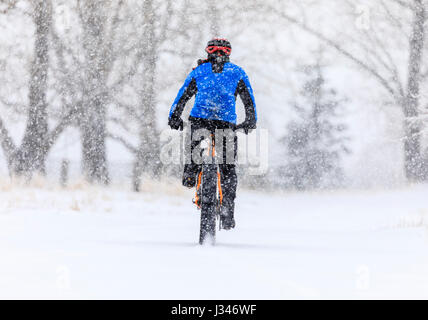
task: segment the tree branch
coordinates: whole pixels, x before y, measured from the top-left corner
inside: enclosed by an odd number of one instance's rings
[[[108,133],[107,136],[109,138],[119,142],[123,144],[131,153],[136,154],[137,154],[138,150],[137,148],[136,148],[122,137],[120,137],[120,136]]]
[[[405,1],[401,0],[388,0],[395,3],[403,7],[408,9],[413,10],[415,9],[414,5],[411,4]]]
[[[267,8],[275,12],[281,17],[289,22],[294,24],[303,30],[312,35],[316,37],[337,51],[342,55],[362,68],[378,80],[379,83],[392,95],[397,99],[397,94],[393,88],[389,85],[388,81],[373,68],[357,57],[342,47],[337,43],[319,32],[311,28],[294,18],[289,16],[283,12],[278,12],[274,7],[267,6]]]
[[[64,130],[72,121],[79,108],[74,108],[70,106],[69,107],[67,107],[71,110],[62,118],[56,126],[49,134],[47,138],[45,147],[47,151],[51,148],[56,141],[60,135]]]

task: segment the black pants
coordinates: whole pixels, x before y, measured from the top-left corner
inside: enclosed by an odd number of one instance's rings
[[[202,165],[194,162],[194,153],[200,151],[200,148],[196,148],[201,142],[201,141],[209,137],[202,136],[200,132],[205,132],[208,134],[215,134],[216,130],[224,130],[228,132],[228,136],[222,137],[222,146],[216,145],[216,152],[218,152],[220,147],[223,148],[222,152],[223,158],[219,166],[221,181],[221,186],[223,194],[223,205],[232,209],[234,204],[234,200],[236,196],[237,180],[236,167],[237,145],[237,137],[234,132],[235,125],[228,122],[217,120],[211,120],[189,117],[191,127],[190,158],[190,163],[185,164],[184,173],[185,176],[196,176],[202,169]],[[200,129],[204,129],[207,131],[200,131]]]

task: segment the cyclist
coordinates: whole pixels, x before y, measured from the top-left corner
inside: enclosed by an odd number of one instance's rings
[[[199,60],[198,65],[187,77],[171,107],[168,124],[174,130],[183,130],[183,122],[181,115],[186,103],[192,96],[196,95],[194,105],[190,113],[189,119],[191,126],[191,132],[192,142],[190,150],[192,152],[201,140],[193,141],[193,133],[199,129],[207,129],[213,133],[218,129],[235,129],[237,116],[235,108],[236,98],[238,94],[243,102],[245,109],[245,121],[240,125],[246,134],[252,129],[256,128],[257,115],[253,92],[248,77],[242,68],[230,62],[231,44],[227,39],[214,38],[208,42],[205,50],[208,55],[206,60]],[[227,230],[235,228],[234,211],[234,201],[236,196],[237,178],[235,164],[237,149],[237,138],[233,131],[234,162],[226,163],[225,158],[226,152],[223,152],[224,160],[219,166],[221,181],[221,187],[223,195],[221,218],[223,228]],[[195,163],[192,156],[191,163],[184,165],[183,185],[190,188],[196,185],[197,176],[201,170],[201,166]],[[226,138],[222,149],[226,150]]]

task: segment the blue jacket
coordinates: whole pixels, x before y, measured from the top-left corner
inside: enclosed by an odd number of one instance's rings
[[[248,77],[242,68],[232,63],[228,62],[224,63],[221,72],[214,72],[213,67],[211,62],[207,62],[200,65],[189,74],[174,101],[169,114],[169,118],[173,118],[180,117],[186,103],[192,96],[196,94],[195,102],[190,114],[191,117],[213,120],[220,120],[236,124],[237,117],[235,107],[237,94],[239,94],[244,104],[246,113],[246,121],[250,121],[255,123],[257,119],[256,108],[253,92]]]

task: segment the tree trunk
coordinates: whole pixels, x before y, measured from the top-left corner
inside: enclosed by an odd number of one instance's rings
[[[134,164],[133,173],[133,188],[137,193],[140,189],[141,183],[141,179],[143,172],[147,172],[149,174],[153,177],[158,177],[160,170],[161,166],[159,156],[159,142],[157,136],[157,130],[150,126],[149,127],[140,129],[140,141]]]
[[[404,141],[405,165],[405,174],[409,181],[421,181],[426,178],[425,169],[422,158],[420,141],[421,137],[421,126],[417,118],[419,114],[419,96],[421,73],[421,65],[423,53],[425,29],[424,25],[426,13],[424,4],[422,0],[414,0],[415,5],[411,37],[409,46],[410,52],[409,57],[407,95],[403,102],[403,112],[405,117],[404,124],[404,130],[405,134]]]
[[[48,41],[52,20],[51,1],[38,0],[34,2],[34,10],[33,17],[35,25],[35,33],[34,56],[31,67],[31,72],[29,88],[29,111],[26,129],[21,146],[18,150],[15,150],[11,160],[11,168],[13,174],[22,175],[31,175],[32,172],[38,170],[43,173],[45,172],[45,161],[48,149],[46,141],[48,132],[47,105],[46,99],[48,68],[49,68],[49,46]]]
[[[208,8],[207,6],[208,12],[209,22],[210,32],[212,37],[218,37],[220,32],[220,14],[215,1],[209,1]]]
[[[145,24],[144,34],[146,38],[144,40],[145,45],[143,81],[141,97],[141,108],[139,114],[140,125],[139,136],[139,145],[134,164],[133,173],[133,189],[139,192],[141,183],[141,176],[144,171],[155,177],[159,174],[160,166],[159,147],[160,149],[159,134],[156,125],[155,92],[155,79],[157,60],[157,48],[158,44],[155,35],[155,15],[152,0],[146,0],[143,5]]]
[[[81,128],[83,171],[87,180],[92,183],[96,182],[105,184],[109,184],[109,175],[107,163],[106,142],[106,111],[104,103],[104,99],[96,95],[86,106],[85,118],[82,123]]]
[[[106,18],[103,11],[104,9],[103,1],[97,0],[87,0],[82,3],[82,18],[84,33],[83,45],[84,47],[86,64],[85,69],[85,77],[87,81],[87,86],[84,91],[84,101],[80,124],[82,143],[82,153],[83,169],[86,179],[91,182],[97,182],[107,184],[109,181],[106,147],[106,83],[105,60],[106,52],[103,51],[112,49],[104,47],[104,30]]]

